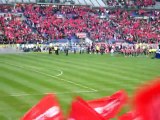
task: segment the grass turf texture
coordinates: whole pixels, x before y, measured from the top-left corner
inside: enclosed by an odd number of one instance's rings
[[[6,54],[0,55],[0,120],[17,120],[43,97],[45,93],[56,93],[65,116],[72,100],[76,96],[81,96],[86,100],[90,100],[110,95],[117,91],[124,88],[131,97],[137,87],[144,82],[148,81],[160,75],[160,61],[156,59],[152,59],[149,57],[130,57],[116,56],[112,57],[109,55],[89,55],[69,54],[69,57],[62,54],[58,56],[54,55],[49,55],[45,53],[31,53],[27,54]],[[127,111],[128,107],[124,107],[121,113]]]

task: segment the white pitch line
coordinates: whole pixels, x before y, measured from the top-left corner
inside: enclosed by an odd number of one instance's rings
[[[57,77],[63,75],[63,71],[61,70],[56,70],[60,72],[59,74],[55,75],[55,77]]]
[[[52,92],[47,92],[49,93],[44,93],[34,94],[20,93],[18,94],[17,92],[16,94],[14,93],[8,95],[0,96],[0,98],[3,97],[14,96],[12,97],[23,96],[37,96],[49,94]],[[76,91],[74,92],[65,92],[53,93],[57,95],[64,94],[71,94],[76,93],[74,94],[79,93],[94,93],[99,91]]]
[[[64,79],[58,78],[60,77],[55,76],[45,73],[41,72],[37,70],[32,70],[35,72],[45,75],[50,77],[59,79],[59,80],[67,82],[80,87],[92,90],[93,91],[97,91],[97,90],[86,86],[81,84],[75,83],[75,82]]]
[[[63,75],[63,71],[62,70],[58,70],[54,69],[54,71],[58,71],[60,73],[56,75],[53,76],[57,77]],[[43,68],[30,66],[27,65],[27,67],[29,67],[35,70],[39,70]],[[26,66],[20,66],[24,68]]]
[[[33,71],[44,75],[47,76],[54,78],[56,78],[62,81],[64,81],[75,85],[81,87],[92,90],[93,91],[97,91],[97,90],[86,86],[81,84],[75,83],[75,82],[64,79],[62,79],[57,76],[51,75],[37,70],[31,70]]]
[[[84,88],[89,89],[96,92],[97,90],[84,85],[76,83],[72,81],[69,81],[64,79],[60,79],[60,80],[65,81],[72,84],[79,86]]]
[[[95,91],[96,93],[97,90],[84,85],[76,83],[72,81],[64,79],[59,78],[58,76],[59,76],[63,74],[63,71],[61,71],[60,75],[59,73],[57,77],[57,75],[55,76],[56,75],[52,75],[39,71],[34,69],[30,69],[30,70],[41,74],[46,76],[58,79],[62,81],[64,81],[72,84],[83,88],[88,89],[92,91]],[[13,64],[12,64],[8,63],[10,64],[6,63],[8,65],[16,66],[17,67],[25,69],[25,67],[19,65]],[[5,62],[4,61],[4,63],[5,63]]]

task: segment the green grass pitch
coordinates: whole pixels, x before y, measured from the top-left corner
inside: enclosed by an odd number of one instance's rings
[[[105,55],[81,54],[69,54],[69,56],[65,56],[63,53],[58,56],[54,55],[50,55],[46,53],[30,53],[28,54],[1,54],[0,57],[0,120],[17,120],[21,117],[47,93],[55,93],[57,96],[64,113],[66,115],[71,103],[72,99],[76,96],[81,96],[86,100],[90,100],[110,95],[118,90],[123,89],[127,91],[128,95],[132,97],[135,90],[139,85],[156,77],[160,75],[160,60],[154,59],[149,58],[151,57],[131,57],[115,56]],[[122,111],[125,111],[129,108],[125,107]]]

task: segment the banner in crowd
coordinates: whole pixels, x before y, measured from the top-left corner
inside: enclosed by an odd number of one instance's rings
[[[22,120],[62,120],[64,119],[62,113],[61,109],[60,108],[59,104],[56,97],[54,96],[56,95],[50,94],[47,95],[39,101],[39,103],[32,107],[21,119]]]
[[[86,38],[87,36],[87,34],[82,32],[83,33],[76,33],[76,36],[79,38]]]

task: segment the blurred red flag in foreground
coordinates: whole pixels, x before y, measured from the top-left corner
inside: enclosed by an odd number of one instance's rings
[[[111,118],[115,117],[115,116],[123,105],[125,104],[127,100],[127,96],[125,92],[123,91],[119,91],[115,93],[111,96],[109,96],[102,98],[94,100],[86,101],[85,101],[81,98],[77,98],[76,100],[72,102],[72,106],[71,111],[69,117],[70,119],[67,120],[107,120]]]
[[[125,92],[121,90],[122,91],[117,91],[117,92],[110,96],[94,100],[89,101],[87,102],[89,105],[90,106],[98,113],[106,119],[106,120],[111,118],[115,117],[115,116],[119,111],[122,106],[127,102],[127,98],[128,98],[126,93]]]
[[[22,120],[63,120],[63,117],[62,112],[59,105],[57,100],[55,96],[53,94],[49,94],[47,95],[39,101],[39,103],[32,107],[21,119]]]
[[[145,120],[160,120],[160,78],[157,79],[148,85],[144,86],[139,90],[138,91],[135,96],[134,100],[134,104],[136,112],[140,114],[143,118]]]
[[[102,116],[101,116],[88,105],[82,98],[78,97],[72,102],[71,109],[71,110],[68,120],[104,120]]]

